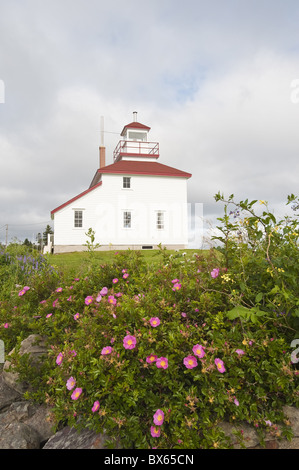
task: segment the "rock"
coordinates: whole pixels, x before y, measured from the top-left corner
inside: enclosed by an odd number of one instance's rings
[[[12,403],[20,398],[20,394],[10,387],[4,382],[2,374],[0,374],[0,412],[12,404]]]
[[[294,438],[290,441],[284,439],[280,442],[278,443],[279,449],[299,449],[299,438]]]
[[[50,414],[51,410],[47,407],[43,405],[32,405],[32,410],[29,416],[25,423],[35,430],[38,434],[40,438],[40,442],[43,443],[47,440],[54,435],[53,429],[54,423],[51,418]]]
[[[21,422],[27,419],[29,415],[29,402],[15,402],[3,413],[0,414],[0,425],[4,426],[17,421]]]
[[[65,427],[48,440],[43,449],[105,449],[105,442],[107,438],[104,434],[98,434],[93,431],[85,429],[80,431],[69,427]]]
[[[19,402],[15,402],[4,412],[0,413],[0,434],[4,431],[5,427],[14,423],[23,423],[30,427],[38,435],[39,443],[42,443],[48,440],[54,434],[52,430],[53,424],[49,417],[50,413],[50,409],[49,409],[43,405],[34,404],[28,401],[23,401]]]
[[[19,353],[20,355],[29,354],[30,358],[31,365],[38,368],[41,362],[43,357],[47,354],[47,350],[44,339],[38,335],[31,335],[21,342]],[[7,385],[15,390],[21,394],[30,389],[30,385],[27,381],[19,382],[19,374],[9,370],[10,366],[13,370],[13,366],[11,366],[11,362],[7,359],[4,365],[2,375],[4,380]],[[12,354],[14,350],[13,350],[8,354],[8,358]]]
[[[299,409],[294,407],[288,406],[284,406],[283,409],[283,411],[287,418],[290,422],[290,427],[291,425],[294,435],[294,437],[299,437]]]
[[[0,426],[0,449],[40,449],[40,439],[38,433],[32,428],[24,423],[14,422],[5,426]]]
[[[271,441],[266,441],[265,446],[266,449],[279,449],[280,447],[278,441],[274,440],[269,440]]]
[[[280,439],[273,438],[273,435],[264,435],[265,445],[261,447],[258,435],[254,428],[245,423],[237,423],[236,425],[226,422],[221,422],[219,425],[230,439],[235,449],[239,449],[242,447],[239,439],[235,434],[236,431],[242,431],[243,440],[241,444],[247,448],[256,449],[299,449],[299,409],[291,406],[284,406],[283,411],[292,429],[294,436],[291,442],[284,438]],[[281,427],[278,424],[278,429]]]
[[[245,423],[236,423],[236,425],[226,422],[220,422],[219,426],[231,440],[232,443],[235,449],[241,449],[242,445],[239,442],[241,441],[246,448],[250,447],[254,447],[258,445],[260,441],[258,436],[254,428]],[[242,436],[241,439],[235,435],[236,432]]]

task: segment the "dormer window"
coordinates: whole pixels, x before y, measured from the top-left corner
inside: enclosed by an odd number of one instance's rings
[[[126,189],[130,189],[131,187],[131,177],[123,177],[123,188]]]

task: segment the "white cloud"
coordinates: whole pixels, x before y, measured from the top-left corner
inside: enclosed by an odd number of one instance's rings
[[[298,31],[298,7],[296,2],[259,1],[245,2],[189,0],[185,2],[164,0],[145,2],[130,0],[125,4],[116,0],[106,3],[90,0],[40,2],[35,0],[6,3],[0,19],[0,41],[3,46],[0,52],[0,78],[5,85],[5,103],[0,103],[0,155],[1,161],[0,184],[0,218],[3,223],[17,223],[25,218],[33,223],[49,219],[50,210],[87,188],[98,166],[98,147],[100,143],[100,117],[104,115],[107,163],[112,163],[112,153],[124,124],[132,120],[132,112],[138,110],[138,119],[151,127],[150,139],[160,141],[161,162],[191,172],[193,176],[189,183],[189,201],[204,203],[204,213],[213,219],[222,209],[215,206],[213,197],[216,192],[235,193],[237,198],[264,198],[277,207],[282,207],[288,193],[296,193],[298,186],[298,122],[299,104],[291,100],[292,81],[299,78]]]

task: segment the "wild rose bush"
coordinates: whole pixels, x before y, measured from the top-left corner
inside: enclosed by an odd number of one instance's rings
[[[123,448],[226,448],[232,445],[219,426],[220,421],[249,422],[262,436],[265,432],[290,437],[290,432],[282,412],[282,406],[286,404],[298,406],[298,366],[291,362],[291,340],[295,333],[293,320],[299,300],[292,283],[287,286],[292,295],[282,307],[288,306],[287,314],[277,316],[277,305],[269,292],[278,284],[276,278],[268,275],[264,257],[271,254],[260,238],[258,246],[251,247],[248,239],[242,245],[242,256],[231,232],[224,241],[224,248],[190,256],[179,253],[170,255],[163,249],[160,254],[161,260],[158,268],[148,267],[139,252],[129,251],[114,255],[114,261],[109,265],[93,267],[85,276],[56,284],[50,295],[32,301],[29,296],[34,292],[34,285],[26,284],[28,288],[18,299],[19,311],[31,332],[38,333],[47,339],[49,354],[38,374],[31,368],[29,358],[19,358],[17,352],[13,359],[21,378],[29,378],[35,390],[27,395],[52,407],[52,412],[58,426],[67,424],[106,433],[110,436],[110,448],[120,443]],[[10,327],[1,330],[6,335],[16,320],[6,309],[0,321],[10,323]],[[258,282],[257,273],[260,273],[262,281]],[[271,252],[273,266],[274,256]]]
[[[286,216],[279,220],[270,212],[267,202],[254,200],[250,202],[246,201],[234,202],[234,194],[226,200],[219,192],[215,197],[216,201],[221,201],[225,203],[223,217],[218,219],[222,224],[219,228],[220,236],[214,238],[221,241],[222,246],[218,249],[224,254],[224,265],[227,270],[227,275],[223,277],[223,281],[229,285],[227,291],[231,297],[232,302],[240,308],[231,313],[233,319],[237,316],[243,318],[252,314],[253,321],[257,315],[273,318],[284,330],[286,336],[295,338],[299,338],[299,311],[298,292],[299,264],[298,248],[299,232],[299,198],[293,195],[288,196],[287,205],[291,205],[294,216]]]

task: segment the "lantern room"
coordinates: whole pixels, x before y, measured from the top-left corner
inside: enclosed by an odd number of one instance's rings
[[[125,125],[120,135],[124,138],[118,144],[114,151],[114,163],[120,160],[134,159],[141,157],[141,159],[146,158],[146,160],[151,159],[156,160],[159,156],[159,144],[156,142],[149,142],[148,139],[149,127],[137,121],[137,112],[133,112],[133,122]]]

